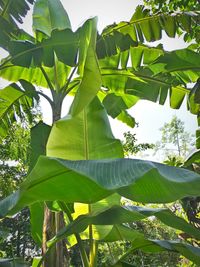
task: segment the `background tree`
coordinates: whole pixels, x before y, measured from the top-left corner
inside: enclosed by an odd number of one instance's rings
[[[138,143],[137,140],[136,135],[134,132],[133,135],[130,131],[123,133],[125,140],[123,143],[123,149],[126,157],[127,156],[136,155],[138,153],[145,151],[149,149],[153,149],[155,146],[154,144],[146,143]]]
[[[9,195],[12,192],[18,189],[20,185],[26,176],[28,172],[30,159],[30,129],[40,118],[40,114],[38,109],[32,111],[33,119],[31,126],[28,120],[25,115],[22,125],[21,123],[14,123],[11,127],[6,138],[2,140],[2,142],[0,145],[0,199],[2,199]],[[2,239],[0,243],[0,249],[5,257],[11,258],[14,257],[19,257],[23,259],[30,260],[39,253],[39,249],[33,240],[31,235],[30,222],[30,213],[28,208],[25,208],[15,216],[11,218],[6,218],[0,221],[0,231],[6,232],[5,238]]]
[[[164,153],[165,160],[168,160],[170,165],[173,165],[173,160],[178,160],[177,162],[178,164],[178,161],[183,162],[185,157],[188,156],[189,152],[191,152],[195,145],[194,142],[194,136],[185,130],[184,123],[181,119],[177,118],[177,116],[173,116],[173,117],[169,123],[165,123],[160,129],[161,133],[161,139],[160,141],[156,143],[155,152]],[[171,164],[170,164],[170,160],[171,160]]]

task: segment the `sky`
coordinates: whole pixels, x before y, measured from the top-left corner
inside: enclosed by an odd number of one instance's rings
[[[197,127],[196,117],[190,114],[186,109],[186,103],[178,110],[174,110],[169,107],[169,103],[167,103],[163,106],[147,101],[139,101],[134,107],[129,110],[130,114],[135,117],[135,120],[139,123],[139,127],[132,129],[119,122],[116,120],[111,120],[111,124],[113,129],[114,135],[118,138],[123,139],[123,132],[127,131],[136,132],[137,136],[139,142],[148,142],[153,143],[157,141],[161,138],[161,134],[158,128],[162,127],[165,122],[169,122],[173,115],[177,115],[180,119],[184,121],[186,130],[194,134]],[[85,20],[91,17],[98,16],[98,30],[101,32],[104,27],[115,22],[126,21],[130,19],[137,5],[143,2],[139,0],[100,0],[61,0],[61,1],[68,13],[72,26],[73,30],[75,30],[82,25]],[[166,50],[180,49],[186,46],[182,40],[177,38],[175,39],[169,38],[165,36],[162,41],[151,44],[152,46],[162,42]],[[42,106],[44,115],[46,122],[50,122],[50,111],[42,100]],[[29,14],[24,21],[23,27],[29,32],[31,32],[31,16]]]

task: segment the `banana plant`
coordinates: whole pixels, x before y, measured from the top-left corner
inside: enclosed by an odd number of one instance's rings
[[[34,127],[31,132],[32,155],[29,174],[18,190],[0,202],[0,217],[11,216],[26,206],[30,207],[33,238],[43,249],[43,256],[40,262],[34,261],[33,266],[61,267],[66,265],[66,248],[78,243],[83,266],[96,266],[98,243],[120,240],[127,240],[133,243],[131,250],[142,249],[153,252],[166,250],[178,252],[196,263],[200,261],[200,250],[186,243],[179,242],[148,240],[139,232],[129,228],[124,224],[137,221],[153,215],[166,224],[187,233],[196,239],[200,238],[198,230],[166,209],[145,209],[134,207],[122,207],[121,196],[142,203],[167,203],[189,196],[198,196],[200,187],[200,176],[190,171],[147,161],[124,159],[121,143],[114,138],[108,120],[107,113],[133,126],[135,121],[126,111],[140,99],[146,99],[164,104],[169,93],[172,108],[179,108],[184,98],[188,96],[189,104],[197,115],[196,91],[186,88],[186,82],[196,81],[200,70],[198,53],[187,49],[170,53],[164,51],[161,47],[151,48],[143,44],[143,34],[148,41],[159,40],[161,36],[161,31],[165,30],[170,36],[175,35],[175,31],[180,25],[183,18],[197,19],[199,13],[179,14],[160,18],[151,16],[145,9],[138,7],[130,23],[124,23],[106,28],[100,36],[97,32],[97,18],[87,20],[77,31],[73,32],[68,15],[58,0],[37,0],[34,5],[33,18],[34,37],[27,34],[15,37],[5,45],[10,56],[2,60],[0,67],[0,77],[14,82],[0,91],[1,137],[5,136],[10,124],[21,117],[40,97],[44,97],[49,103],[52,109],[53,127],[41,123]],[[61,119],[61,111],[64,98],[69,94],[75,97],[67,115]],[[115,266],[123,266],[125,256],[115,262]],[[51,93],[50,97],[38,88],[47,87]],[[84,239],[89,240],[89,254],[84,246]],[[145,31],[147,23],[151,29],[151,36]],[[128,64],[130,57],[132,62]]]

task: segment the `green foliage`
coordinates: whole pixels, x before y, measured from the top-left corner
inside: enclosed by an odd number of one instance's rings
[[[1,160],[0,169],[0,197],[3,198],[10,194],[13,191],[17,189],[19,185],[22,181],[26,174],[28,169],[29,156],[28,149],[30,141],[30,136],[29,131],[26,127],[22,127],[18,124],[14,124],[9,131],[9,134],[6,139],[5,138],[0,146],[0,162]]]

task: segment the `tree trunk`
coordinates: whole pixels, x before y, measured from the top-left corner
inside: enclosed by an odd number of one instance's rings
[[[43,234],[42,253],[44,256],[47,251],[47,241],[54,237],[56,233],[58,233],[60,229],[62,229],[65,225],[63,212],[53,212],[45,205],[44,215],[43,230]],[[44,263],[43,266],[46,267],[67,267],[68,265],[68,254],[65,242],[63,241],[58,241],[55,246],[49,251],[44,259]],[[53,116],[53,123],[54,123],[61,118],[61,114],[62,100],[59,95],[60,94],[55,94],[54,97],[55,97],[54,101]]]

